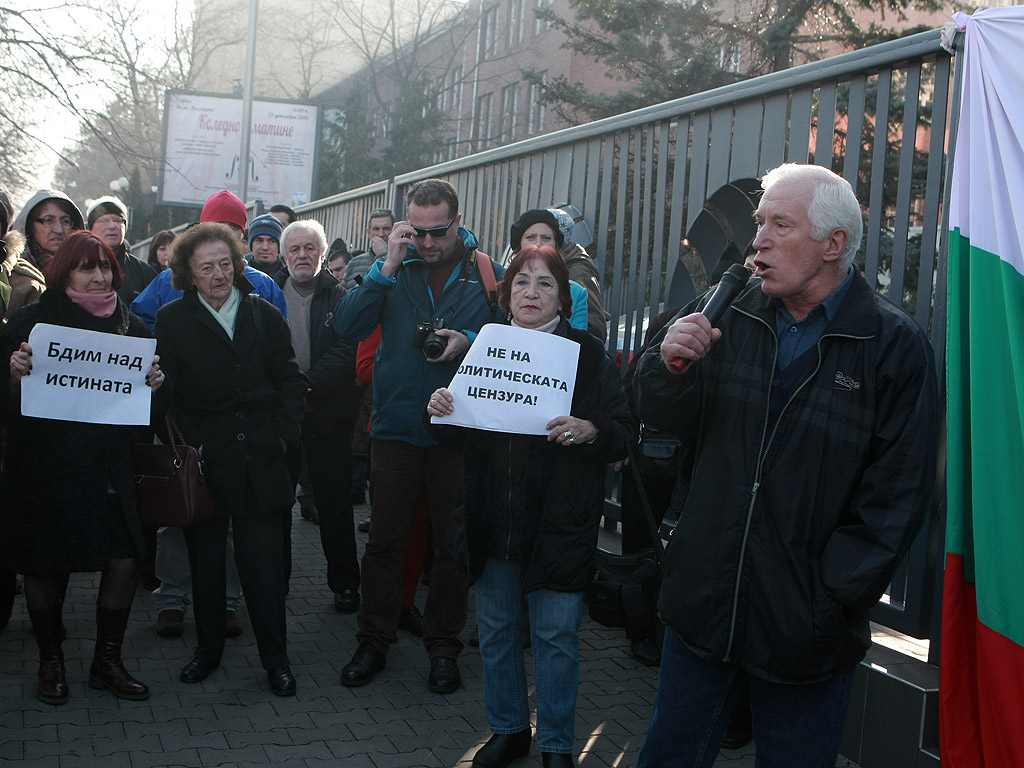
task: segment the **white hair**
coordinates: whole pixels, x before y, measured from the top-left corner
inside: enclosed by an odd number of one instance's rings
[[[282,254],[286,251],[286,243],[289,236],[294,232],[304,231],[312,234],[318,242],[321,258],[327,253],[327,239],[325,231],[323,227],[318,221],[311,219],[305,220],[297,220],[285,227],[281,235],[280,241]]]
[[[812,196],[808,209],[808,217],[811,223],[813,239],[823,241],[833,230],[842,229],[848,233],[847,245],[839,259],[840,265],[849,266],[858,250],[862,239],[864,225],[862,211],[850,183],[822,165],[786,163],[767,172],[762,179],[761,186],[766,192],[776,184],[792,182],[810,187]]]

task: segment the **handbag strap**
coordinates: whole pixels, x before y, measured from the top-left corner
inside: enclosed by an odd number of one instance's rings
[[[653,513],[646,492],[639,466],[639,461],[634,443],[627,443],[627,452],[628,460],[633,476],[635,486],[642,510],[644,519],[659,568],[663,570],[664,546],[660,534],[655,523]]]
[[[169,409],[165,414],[165,421],[168,437],[172,446],[176,451],[179,447],[185,444],[184,438]]]

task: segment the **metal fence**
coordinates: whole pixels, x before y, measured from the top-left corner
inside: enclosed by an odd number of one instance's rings
[[[590,249],[603,276],[604,304],[610,315],[608,348],[627,357],[641,346],[648,317],[685,301],[705,288],[723,252],[734,246],[742,254],[751,237],[750,210],[732,190],[746,190],[753,180],[782,162],[812,162],[832,168],[852,183],[864,208],[865,237],[856,261],[873,287],[905,309],[928,331],[939,361],[943,359],[945,320],[945,229],[942,218],[949,117],[952,107],[951,61],[936,30],[441,164],[300,207],[300,217],[320,220],[331,238],[340,236],[358,248],[372,208],[392,208],[401,219],[404,191],[417,180],[444,177],[459,191],[464,223],[493,257],[505,249],[510,224],[525,209],[569,202],[582,210],[597,237]],[[922,638],[931,636],[941,567],[942,504],[937,504],[874,618],[899,631]]]

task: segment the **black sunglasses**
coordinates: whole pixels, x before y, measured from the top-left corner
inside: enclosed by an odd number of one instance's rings
[[[430,228],[426,229],[417,227],[412,227],[415,230],[414,237],[421,239],[429,235],[434,239],[438,239],[444,237],[458,216],[457,214],[444,226]]]

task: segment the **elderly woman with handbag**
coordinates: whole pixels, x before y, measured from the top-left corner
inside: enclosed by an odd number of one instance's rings
[[[137,510],[130,451],[134,433],[130,427],[21,416],[21,381],[31,373],[33,351],[27,340],[35,325],[42,323],[123,336],[149,337],[148,329],[115,294],[123,279],[115,255],[103,241],[88,232],[77,232],[65,237],[47,267],[48,288],[37,303],[24,307],[9,320],[0,339],[0,348],[8,363],[0,368],[0,380],[10,386],[9,425],[3,479],[0,485],[0,564],[5,570],[23,573],[26,602],[40,652],[37,698],[48,704],[65,704],[69,695],[62,648],[62,607],[70,573],[101,571],[96,613],[96,645],[89,678],[91,688],[108,689],[121,699],[142,700],[149,697],[148,687],[127,673],[121,658],[121,647],[136,587],[136,570],[145,548]],[[164,376],[155,359],[145,379],[154,392],[163,384]]]
[[[475,588],[487,718],[494,736],[475,754],[472,765],[482,768],[502,766],[529,753],[532,739],[522,639],[524,602],[528,613],[535,668],[538,742],[545,768],[574,766],[573,752],[576,696],[579,678],[579,630],[584,591],[596,547],[604,500],[605,463],[623,458],[630,429],[625,396],[619,373],[599,342],[587,332],[570,327],[567,320],[572,304],[566,266],[553,246],[526,246],[512,259],[498,290],[499,301],[511,325],[570,338],[581,346],[570,413],[549,420],[546,437],[477,430],[457,430],[465,439],[464,497],[459,520],[465,532],[462,555]],[[441,417],[458,412],[459,404],[445,387],[435,391],[427,407],[428,415]]]
[[[245,276],[241,239],[224,224],[203,223],[175,238],[169,263],[174,287],[185,292],[183,296],[159,309],[154,332],[171,391],[171,412],[188,445],[202,447],[208,488],[214,501],[215,515],[184,529],[192,575],[198,643],[191,661],[182,670],[180,680],[189,684],[201,682],[219,666],[224,647],[225,544],[230,521],[237,567],[262,662],[274,695],[293,696],[297,688],[286,650],[285,601],[285,560],[282,516],[289,515],[294,499],[285,455],[287,444],[298,444],[307,382],[297,363],[288,326],[279,310],[251,293],[252,288]]]

